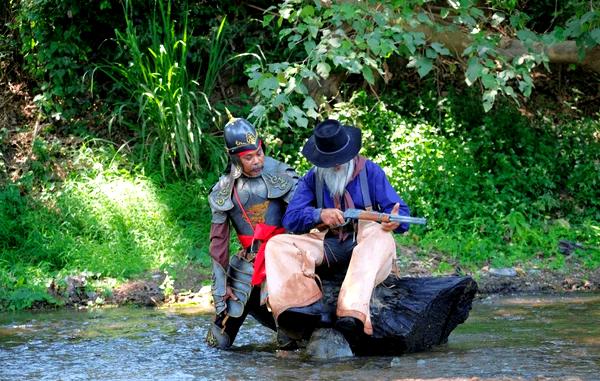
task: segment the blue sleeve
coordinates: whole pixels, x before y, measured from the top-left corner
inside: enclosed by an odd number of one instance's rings
[[[368,160],[366,163],[367,167],[368,181],[370,185],[370,194],[372,198],[374,207],[375,209],[386,213],[390,213],[396,203],[399,203],[400,207],[398,214],[404,216],[409,216],[410,212],[409,208],[406,204],[400,197],[391,185],[384,171],[376,164]],[[393,232],[398,233],[403,233],[409,230],[409,224],[403,223]]]
[[[314,173],[313,169],[299,180],[293,197],[290,201],[282,221],[284,228],[288,231],[294,233],[304,233],[310,231],[316,224],[320,222],[320,211],[316,207],[316,203]]]

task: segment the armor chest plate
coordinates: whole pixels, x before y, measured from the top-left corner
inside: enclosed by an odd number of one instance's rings
[[[254,227],[261,222],[269,225],[280,226],[285,206],[281,199],[269,199],[267,185],[262,177],[250,178],[243,177],[236,180],[232,196],[233,203],[234,207],[229,211],[229,216],[236,231],[242,235],[253,235]]]

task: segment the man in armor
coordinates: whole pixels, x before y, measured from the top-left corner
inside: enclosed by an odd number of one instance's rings
[[[264,154],[264,146],[253,125],[245,119],[231,117],[224,129],[224,137],[229,160],[228,168],[211,190],[209,201],[212,213],[209,249],[213,264],[213,278],[212,291],[216,314],[214,321],[207,333],[206,341],[209,345],[222,349],[229,348],[233,343],[241,325],[249,313],[262,324],[275,330],[276,326],[272,315],[265,305],[266,293],[262,292],[265,279],[264,250],[266,242],[273,236],[284,232],[281,222],[284,212],[297,184],[298,176],[294,169]],[[229,247],[231,226],[233,227],[243,249],[238,253],[230,258]],[[295,346],[294,342],[278,333],[278,344],[282,347]]]

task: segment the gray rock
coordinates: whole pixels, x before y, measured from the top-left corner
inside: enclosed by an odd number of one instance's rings
[[[501,268],[497,269],[492,267],[489,271],[490,275],[499,276],[509,277],[513,277],[517,276],[517,271],[513,268]]]
[[[322,328],[314,331],[306,348],[306,353],[313,358],[322,359],[329,359],[347,357],[352,357],[353,353],[348,343],[340,332],[330,328]]]

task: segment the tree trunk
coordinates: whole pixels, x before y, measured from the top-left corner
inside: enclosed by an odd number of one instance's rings
[[[600,46],[596,46],[586,51],[582,60],[579,56],[579,51],[575,41],[565,41],[550,45],[536,44],[533,49],[538,52],[545,51],[548,57],[549,63],[566,64],[573,64],[580,65],[589,70],[600,73]],[[459,58],[464,50],[473,42],[471,36],[465,32],[459,30],[451,31],[436,32],[433,28],[422,25],[412,30],[424,33],[429,42],[437,42],[441,43],[453,53],[455,57]],[[515,58],[528,53],[526,48],[520,40],[516,39],[504,38],[498,51],[501,54],[509,61]]]
[[[354,353],[358,355],[395,355],[426,350],[435,345],[446,343],[451,332],[468,318],[473,299],[477,291],[477,283],[469,276],[427,277],[419,278],[405,277],[401,278],[391,275],[373,291],[370,309],[374,332],[372,336],[364,335],[351,345]],[[335,306],[342,279],[339,275],[337,279],[323,280],[324,301],[327,305]]]

